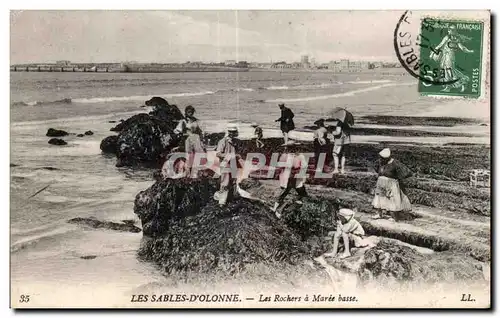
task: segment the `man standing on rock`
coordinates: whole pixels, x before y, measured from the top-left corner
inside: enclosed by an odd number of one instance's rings
[[[214,197],[218,201],[220,206],[226,205],[228,199],[232,199],[237,192],[238,164],[242,167],[244,167],[244,162],[239,153],[241,145],[237,138],[238,136],[238,130],[237,126],[233,124],[229,124],[227,128],[227,135],[217,144],[216,155],[220,160],[220,167],[221,171],[220,176],[220,191],[217,192]]]
[[[294,116],[294,114],[291,109],[287,108],[284,103],[281,103],[278,105],[281,110],[281,117],[278,119],[274,121],[276,122],[280,122],[280,128],[283,134],[284,138],[284,143],[287,144],[288,142],[288,133],[296,128],[293,120]]]

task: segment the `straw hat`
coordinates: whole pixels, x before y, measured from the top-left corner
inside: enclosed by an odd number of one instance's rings
[[[230,132],[237,132],[238,130],[238,128],[236,124],[231,124],[231,123],[227,125],[227,131]]]
[[[389,158],[391,156],[391,152],[389,148],[384,148],[383,150],[379,152],[380,157],[388,159],[386,158]]]

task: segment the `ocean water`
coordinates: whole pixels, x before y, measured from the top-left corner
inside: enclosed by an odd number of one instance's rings
[[[11,167],[11,274],[13,293],[24,293],[34,286],[42,286],[46,289],[68,286],[107,286],[112,290],[129,291],[140,286],[163,281],[164,277],[153,265],[139,261],[135,254],[143,234],[87,229],[66,222],[71,218],[92,216],[104,221],[138,220],[133,213],[133,202],[136,194],[152,185],[152,171],[115,167],[115,158],[101,154],[99,147],[102,138],[114,134],[108,130],[116,124],[107,121],[123,119],[147,109],[139,107],[151,96],[161,96],[183,109],[187,104],[196,107],[196,116],[203,121],[207,130],[218,131],[229,121],[239,122],[248,129],[248,123],[255,121],[262,125],[265,133],[276,133],[277,124],[273,121],[280,116],[277,102],[284,101],[295,111],[297,126],[309,125],[338,106],[347,107],[357,115],[380,114],[413,115],[428,111],[437,104],[444,105],[445,101],[424,99],[418,95],[414,79],[401,73],[387,74],[376,73],[335,75],[331,73],[257,71],[241,73],[110,74],[102,73],[11,73],[11,163],[18,166]],[[69,145],[62,147],[48,145],[45,132],[51,127],[75,133],[65,138]],[[74,134],[83,133],[91,129],[95,135],[78,138]],[[96,255],[95,259],[84,260],[81,256]],[[47,186],[46,190],[31,198],[34,193]]]

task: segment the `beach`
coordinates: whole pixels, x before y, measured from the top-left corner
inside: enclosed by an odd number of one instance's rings
[[[418,95],[416,80],[400,69],[395,71],[340,74],[321,72],[286,72],[266,71],[238,73],[101,74],[85,73],[11,73],[11,161],[11,225],[11,282],[13,295],[33,293],[35,300],[47,306],[51,305],[48,295],[58,290],[89,291],[105,294],[112,290],[118,302],[133,291],[151,287],[175,290],[181,288],[152,263],[140,261],[136,255],[143,233],[128,233],[91,229],[67,223],[69,219],[77,217],[95,217],[101,220],[115,221],[130,220],[141,223],[133,212],[135,195],[152,185],[154,169],[115,167],[116,157],[102,154],[99,146],[102,139],[114,133],[109,131],[119,120],[151,110],[143,103],[153,96],[163,97],[183,111],[185,106],[192,104],[205,132],[222,132],[228,122],[238,123],[243,140],[251,135],[251,121],[263,126],[265,138],[281,136],[275,121],[279,116],[278,103],[283,102],[294,111],[297,129],[289,135],[292,139],[312,141],[312,131],[301,127],[310,126],[317,118],[326,117],[336,107],[345,107],[361,120],[355,126],[366,131],[352,137],[352,143],[375,145],[390,143],[436,146],[455,144],[469,144],[490,149],[490,106],[488,102],[425,97]],[[71,135],[64,138],[69,144],[63,147],[50,146],[45,133],[51,127],[68,131]],[[465,121],[448,125],[421,123],[420,117],[455,117]],[[465,231],[467,235],[479,227],[489,227],[489,216],[473,217],[469,219],[476,222]],[[415,117],[414,126],[399,122],[385,122],[376,116],[411,117]],[[72,299],[67,295],[68,304],[91,306],[85,297]],[[388,129],[410,131],[409,135],[383,133]],[[81,137],[75,135],[92,130],[93,135]],[[29,197],[48,184],[47,189],[33,197]],[[431,214],[445,214],[439,206]],[[459,231],[462,227],[450,225],[450,230]],[[458,214],[463,220],[468,218],[467,213]],[[426,226],[427,221],[423,221],[415,227]],[[53,305],[61,304],[61,297]],[[81,257],[96,256],[90,260]],[[41,285],[45,293],[39,291]]]

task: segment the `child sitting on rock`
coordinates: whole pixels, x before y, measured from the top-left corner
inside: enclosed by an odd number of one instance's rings
[[[355,211],[345,208],[343,208],[338,211],[337,215],[338,215],[336,232],[335,232],[333,240],[333,249],[330,253],[326,253],[325,256],[336,257],[337,255],[339,245],[340,237],[342,237],[345,248],[343,253],[339,258],[345,258],[351,256],[350,249],[350,242],[352,242],[355,247],[366,247],[372,245],[365,240],[365,232],[363,228],[359,222],[354,218]]]
[[[255,129],[253,139],[255,140],[257,149],[258,148],[262,148],[264,145],[264,143],[262,141],[263,135],[263,131],[261,127],[256,123],[252,123],[251,126],[252,127]]]

